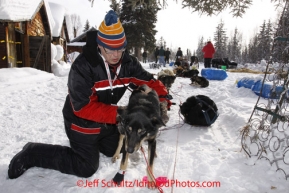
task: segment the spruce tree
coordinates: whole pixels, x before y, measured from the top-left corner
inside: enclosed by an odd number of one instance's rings
[[[90,29],[90,25],[88,20],[86,20],[86,21],[83,32],[84,32]]]
[[[265,53],[266,45],[266,41],[267,41],[265,33],[266,27],[266,25],[265,20],[261,26],[260,25],[260,30],[258,36],[258,41],[257,45],[258,59],[259,60],[265,59],[266,51]]]
[[[241,61],[241,44],[242,36],[239,32],[237,28],[235,28],[233,36],[230,40],[228,44],[228,53],[227,51],[229,59],[234,61],[239,62]]]
[[[275,37],[274,35],[273,50],[272,57],[274,62],[288,63],[289,57],[288,51],[289,37],[289,4],[287,1],[286,3],[279,19],[278,25],[277,27]]]
[[[241,63],[244,64],[249,62],[249,58],[248,47],[246,46],[245,45],[242,51],[240,64]]]
[[[265,35],[266,39],[265,55],[265,59],[268,60],[269,60],[269,58],[271,54],[271,50],[273,42],[273,25],[270,20],[266,23]]]
[[[248,51],[248,57],[249,61],[247,62],[252,63],[257,63],[259,60],[260,62],[260,58],[258,54],[259,54],[258,49],[259,49],[258,46],[258,36],[256,33],[251,39],[249,44]]]
[[[203,61],[204,59],[202,50],[205,44],[204,42],[204,38],[203,35],[200,39],[199,37],[198,46],[196,52],[196,56],[198,57],[199,61]]]
[[[143,48],[151,53],[152,53],[155,48],[155,41],[156,43],[155,35],[157,31],[155,30],[157,19],[157,13],[159,9],[156,4],[149,4],[152,2],[149,0],[144,0],[146,6],[139,5],[134,8],[130,4],[130,0],[123,0],[120,16],[120,19],[123,25],[128,43],[127,49],[133,51],[136,56],[140,56],[140,50]]]
[[[226,32],[224,28],[224,24],[222,19],[216,28],[216,32],[214,34],[214,44],[216,52],[214,55],[215,58],[223,58],[227,57],[227,39]]]

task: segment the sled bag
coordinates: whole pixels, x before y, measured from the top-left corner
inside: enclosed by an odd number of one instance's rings
[[[211,68],[203,68],[201,71],[201,75],[207,79],[210,80],[223,80],[227,78],[228,76],[226,72],[227,71]]]
[[[188,100],[181,105],[180,106],[180,111],[183,116],[184,116],[185,120],[186,123],[191,125],[198,126],[209,126],[214,123],[218,116],[219,116],[217,107],[214,101],[212,100],[208,97],[204,95],[199,95],[195,96],[192,96],[186,99]]]

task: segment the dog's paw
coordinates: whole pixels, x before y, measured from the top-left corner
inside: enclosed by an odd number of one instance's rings
[[[156,187],[156,183],[153,181],[148,181],[147,184],[147,188],[150,189],[155,189]]]
[[[124,174],[122,174],[118,172],[117,172],[113,179],[113,182],[118,185],[122,184],[121,183],[124,179]]]
[[[121,158],[120,157],[119,153],[118,155],[114,155],[111,159],[112,163],[115,163],[117,159]]]
[[[148,179],[147,183],[147,187],[150,189],[155,189],[156,187],[156,180],[154,178],[153,174],[151,173],[151,169],[147,168],[147,179]]]

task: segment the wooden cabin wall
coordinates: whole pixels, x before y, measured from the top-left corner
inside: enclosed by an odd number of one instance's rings
[[[30,22],[28,24],[29,45],[30,51],[29,49],[30,59],[30,67],[36,68],[47,72],[51,72],[51,49],[50,36],[46,34],[44,25],[43,24],[43,20],[41,14],[38,12],[34,19]]]
[[[7,52],[6,39],[5,35],[6,33],[6,29],[4,28],[6,28],[4,24],[0,23],[0,68],[6,68],[8,67],[7,56]]]
[[[35,17],[31,22],[28,22],[28,35],[31,36],[42,36],[46,35],[45,30],[43,23],[43,21],[40,13],[38,12]]]

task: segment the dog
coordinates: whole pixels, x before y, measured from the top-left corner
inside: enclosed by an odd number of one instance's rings
[[[191,84],[190,85],[199,87],[204,88],[209,86],[209,82],[205,77],[197,76],[193,76],[189,79],[191,80]]]
[[[185,70],[180,66],[178,66],[173,69],[174,74],[178,77],[181,77],[182,76],[182,72]]]
[[[176,77],[173,71],[169,69],[163,69],[157,74],[158,78],[157,79],[161,81],[167,89],[168,91],[168,93],[170,89],[176,78]]]
[[[193,69],[191,70],[184,70],[182,73],[182,77],[190,78],[194,76],[198,76],[199,72],[197,69]]]
[[[157,69],[155,68],[159,69],[161,66],[161,64],[155,63],[150,63],[149,65],[150,69]]]
[[[181,113],[184,117],[185,123],[196,126],[209,126],[214,123],[218,116],[219,116],[218,111],[218,109],[214,101],[212,100],[208,97],[204,95],[198,95],[196,96],[192,96],[188,98],[187,99],[181,106],[180,104],[180,111]]]
[[[131,94],[127,108],[118,109],[118,112],[120,121],[118,129],[120,133],[120,137],[118,147],[112,159],[114,163],[119,156],[121,149],[123,150],[121,162],[120,167],[120,172],[117,173],[113,179],[114,183],[119,185],[124,179],[124,172],[127,168],[129,154],[130,154],[138,150],[141,146],[143,141],[148,141],[148,155],[149,165],[147,169],[147,174],[149,183],[155,183],[153,176],[153,166],[154,160],[156,153],[156,137],[161,126],[166,126],[162,119],[161,110],[162,107],[157,94],[155,91],[146,85],[141,85],[135,90]],[[124,143],[124,149],[122,147]]]
[[[184,68],[180,66],[175,68],[174,68],[173,72],[175,73],[177,77],[181,77],[190,78],[193,76],[197,76],[199,73],[200,72],[196,69],[189,70]]]

